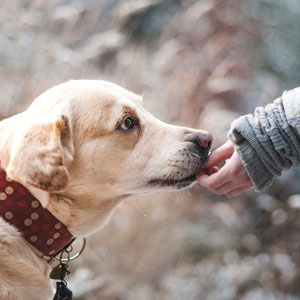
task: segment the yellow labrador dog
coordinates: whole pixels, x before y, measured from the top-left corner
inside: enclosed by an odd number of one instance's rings
[[[38,97],[26,111],[0,122],[0,155],[1,167],[6,173],[9,179],[21,184],[36,198],[42,207],[46,209],[65,226],[74,237],[84,237],[102,228],[114,209],[122,200],[131,198],[143,193],[153,192],[161,189],[178,190],[189,186],[196,182],[195,174],[199,172],[207,159],[212,137],[206,132],[184,127],[174,126],[161,122],[143,108],[141,97],[110,82],[89,80],[75,80],[53,87]],[[49,278],[51,266],[34,251],[34,247],[23,237],[20,231],[2,216],[0,220],[0,299],[23,300],[49,299],[53,295],[52,282]],[[0,203],[13,192],[6,188],[0,195]],[[25,225],[31,224],[36,219],[32,217]],[[6,217],[12,219],[12,212]]]

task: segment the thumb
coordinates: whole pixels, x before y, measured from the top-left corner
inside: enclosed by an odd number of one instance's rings
[[[210,156],[207,163],[206,163],[204,167],[205,169],[210,168],[217,165],[227,159],[231,157],[234,151],[234,147],[231,141],[229,139],[227,142],[220,147],[213,151]]]

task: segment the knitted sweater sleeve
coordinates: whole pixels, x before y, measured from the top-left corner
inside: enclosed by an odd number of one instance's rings
[[[261,107],[256,108],[254,114],[245,115],[235,120],[232,124],[229,133],[229,137],[234,144],[236,149],[249,176],[257,191],[262,191],[268,188],[276,176],[280,176],[282,171],[298,165],[300,162],[300,136],[299,131],[300,117],[300,87],[288,93],[277,99],[271,104],[267,105],[265,108]]]

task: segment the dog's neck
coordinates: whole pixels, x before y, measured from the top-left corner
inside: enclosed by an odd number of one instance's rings
[[[85,205],[78,206],[79,201],[77,201],[77,196],[62,193],[58,194],[52,194],[32,187],[26,186],[29,190],[41,203],[47,209],[64,224],[65,224],[70,232],[76,237],[82,237],[90,235],[100,229],[106,224],[114,209],[123,199],[127,198],[127,196],[114,197],[105,199],[98,195],[93,198],[99,198],[98,201],[92,201],[98,203],[98,205],[91,206],[88,200]],[[89,197],[93,197],[91,194]]]
[[[72,242],[75,239],[65,225],[42,205],[32,193],[21,184],[9,178],[4,170],[0,166],[0,215],[3,220],[17,228],[26,241],[38,250],[42,256],[55,256],[62,251],[62,249]]]

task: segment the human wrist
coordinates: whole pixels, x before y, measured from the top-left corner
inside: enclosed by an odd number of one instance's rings
[[[251,132],[251,128],[247,128],[247,122],[244,116],[233,122],[232,127],[229,133],[229,138],[234,145],[235,149],[238,154],[245,169],[256,191],[263,191],[267,189],[272,183],[275,176],[272,173],[265,165],[257,152],[257,147],[254,147],[250,144],[256,144],[255,137],[251,138],[251,135],[244,134],[247,132]]]

